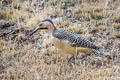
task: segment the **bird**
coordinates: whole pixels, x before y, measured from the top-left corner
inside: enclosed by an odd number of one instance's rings
[[[111,59],[111,56],[107,54],[105,54],[105,52],[101,49],[100,48],[100,47],[94,44],[94,43],[78,34],[75,33],[69,30],[67,30],[63,28],[57,28],[54,24],[52,20],[48,18],[44,18],[46,19],[41,20],[39,24],[38,23],[38,27],[33,30],[29,35],[30,36],[31,36],[39,30],[42,29],[48,29],[48,31],[53,43],[55,46],[56,47],[61,50],[61,51],[65,53],[73,55],[72,56],[68,61],[68,62],[72,59],[73,59],[76,54],[78,54],[78,48],[80,47],[84,49],[84,48],[87,49],[85,48],[89,49],[89,50],[94,52],[100,55],[103,55],[109,59]],[[49,26],[45,27],[40,27],[41,24],[45,22],[48,22],[49,24]]]

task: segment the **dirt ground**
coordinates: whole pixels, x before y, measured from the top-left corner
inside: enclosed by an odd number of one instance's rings
[[[120,0],[0,0],[0,80],[120,80]],[[44,30],[39,31],[25,41],[23,40],[32,30],[36,28],[37,24],[44,18],[48,18],[52,19],[57,28],[64,28],[72,31],[83,36],[84,37],[93,42],[97,45],[103,48],[104,51],[110,54],[112,58],[111,60],[107,59],[103,56],[95,54],[89,54],[91,53],[85,54],[80,52],[76,59],[68,63],[68,59],[69,59],[71,55],[66,54],[54,47],[48,34],[48,31]]]

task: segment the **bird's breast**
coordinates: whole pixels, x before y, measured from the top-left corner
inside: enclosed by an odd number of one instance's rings
[[[76,47],[73,47],[69,45],[67,40],[60,40],[56,38],[52,38],[53,44],[59,49],[63,52],[66,53],[73,55],[76,54]]]

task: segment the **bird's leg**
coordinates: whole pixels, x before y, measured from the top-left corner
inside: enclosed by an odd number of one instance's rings
[[[76,57],[78,56],[78,49],[76,45],[76,47],[75,58],[76,61]]]
[[[75,60],[75,56],[74,55],[68,59],[68,64],[72,59]]]
[[[77,57],[79,53],[78,48],[76,45],[76,55]]]
[[[78,56],[77,46],[76,49],[75,55],[73,55],[73,56],[69,58],[68,63],[73,59],[75,61],[77,54]]]

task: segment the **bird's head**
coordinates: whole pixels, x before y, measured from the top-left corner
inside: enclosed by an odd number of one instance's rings
[[[52,20],[47,18],[44,19],[40,21],[41,25],[43,22],[43,26],[45,26],[48,28],[50,28],[54,30],[56,30],[56,28]],[[44,25],[44,24],[45,24],[46,25]]]
[[[52,20],[47,18],[46,18],[42,20],[41,20],[39,24],[38,23],[38,27],[33,30],[30,34],[30,36],[34,34],[36,32],[41,29],[48,29],[49,33],[52,33],[53,30],[56,30],[56,28]]]

